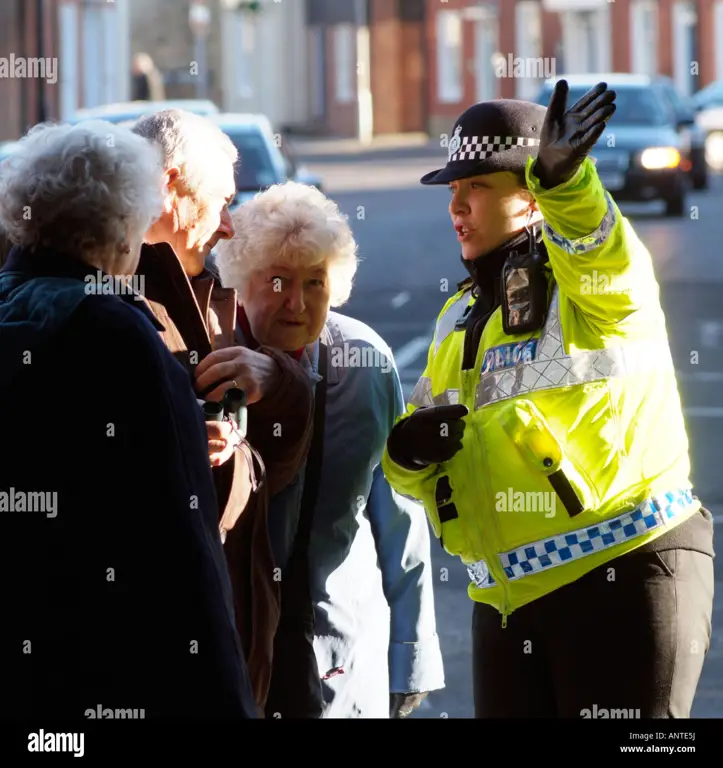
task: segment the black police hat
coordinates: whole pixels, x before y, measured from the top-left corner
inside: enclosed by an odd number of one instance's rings
[[[525,170],[528,157],[536,156],[539,146],[540,136],[547,108],[541,105],[525,101],[512,99],[497,99],[476,104],[466,110],[458,119],[448,146],[448,162],[445,167],[427,174],[420,180],[423,185],[446,184],[452,181],[484,174],[505,171],[519,172]]]

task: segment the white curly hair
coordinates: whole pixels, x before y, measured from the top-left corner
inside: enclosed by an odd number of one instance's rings
[[[0,223],[13,243],[23,246],[42,246],[82,258],[90,255],[113,254],[125,245],[140,244],[146,231],[162,212],[163,192],[163,169],[159,150],[145,139],[132,133],[128,128],[93,119],[74,125],[45,123],[34,126],[20,141],[14,152],[0,167]]]
[[[342,214],[336,204],[315,187],[292,181],[288,181],[269,187],[231,213],[236,236],[217,244],[216,263],[224,286],[241,290],[251,275],[272,265],[294,268],[327,264],[330,288],[330,306],[339,307],[349,299],[358,263],[358,247],[348,223],[348,217]]]

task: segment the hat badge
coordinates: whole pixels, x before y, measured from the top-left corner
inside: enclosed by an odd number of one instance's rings
[[[458,125],[451,140],[450,141],[448,149],[448,159],[451,160],[452,156],[459,151],[461,145],[461,141],[460,134],[462,130],[462,126]]]

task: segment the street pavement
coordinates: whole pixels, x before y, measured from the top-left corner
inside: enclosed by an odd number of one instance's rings
[[[418,183],[421,175],[445,164],[445,151],[436,144],[417,144],[374,148],[358,151],[329,149],[323,155],[317,147],[301,156],[310,169],[322,174],[326,191],[350,218],[362,259],[350,301],[339,311],[362,320],[375,329],[392,347],[407,397],[423,369],[436,315],[466,275],[447,210],[450,192],[444,187],[424,187]],[[691,215],[679,220],[662,218],[658,204],[620,206],[652,254],[668,326],[689,433],[695,492],[716,516],[716,544],[722,551],[723,491],[721,464],[723,453],[723,177],[714,177],[709,191],[690,194]],[[415,717],[473,718],[470,628],[472,604],[466,594],[467,574],[460,561],[445,554],[436,538],[431,540],[436,579],[436,607],[446,673],[446,689],[431,694]],[[723,717],[723,562],[716,558],[716,594],[711,645],[692,713],[693,717]]]

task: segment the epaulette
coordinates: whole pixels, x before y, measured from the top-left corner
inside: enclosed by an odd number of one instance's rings
[[[471,289],[474,284],[473,278],[469,277],[463,280],[457,284],[457,291],[465,291]]]

